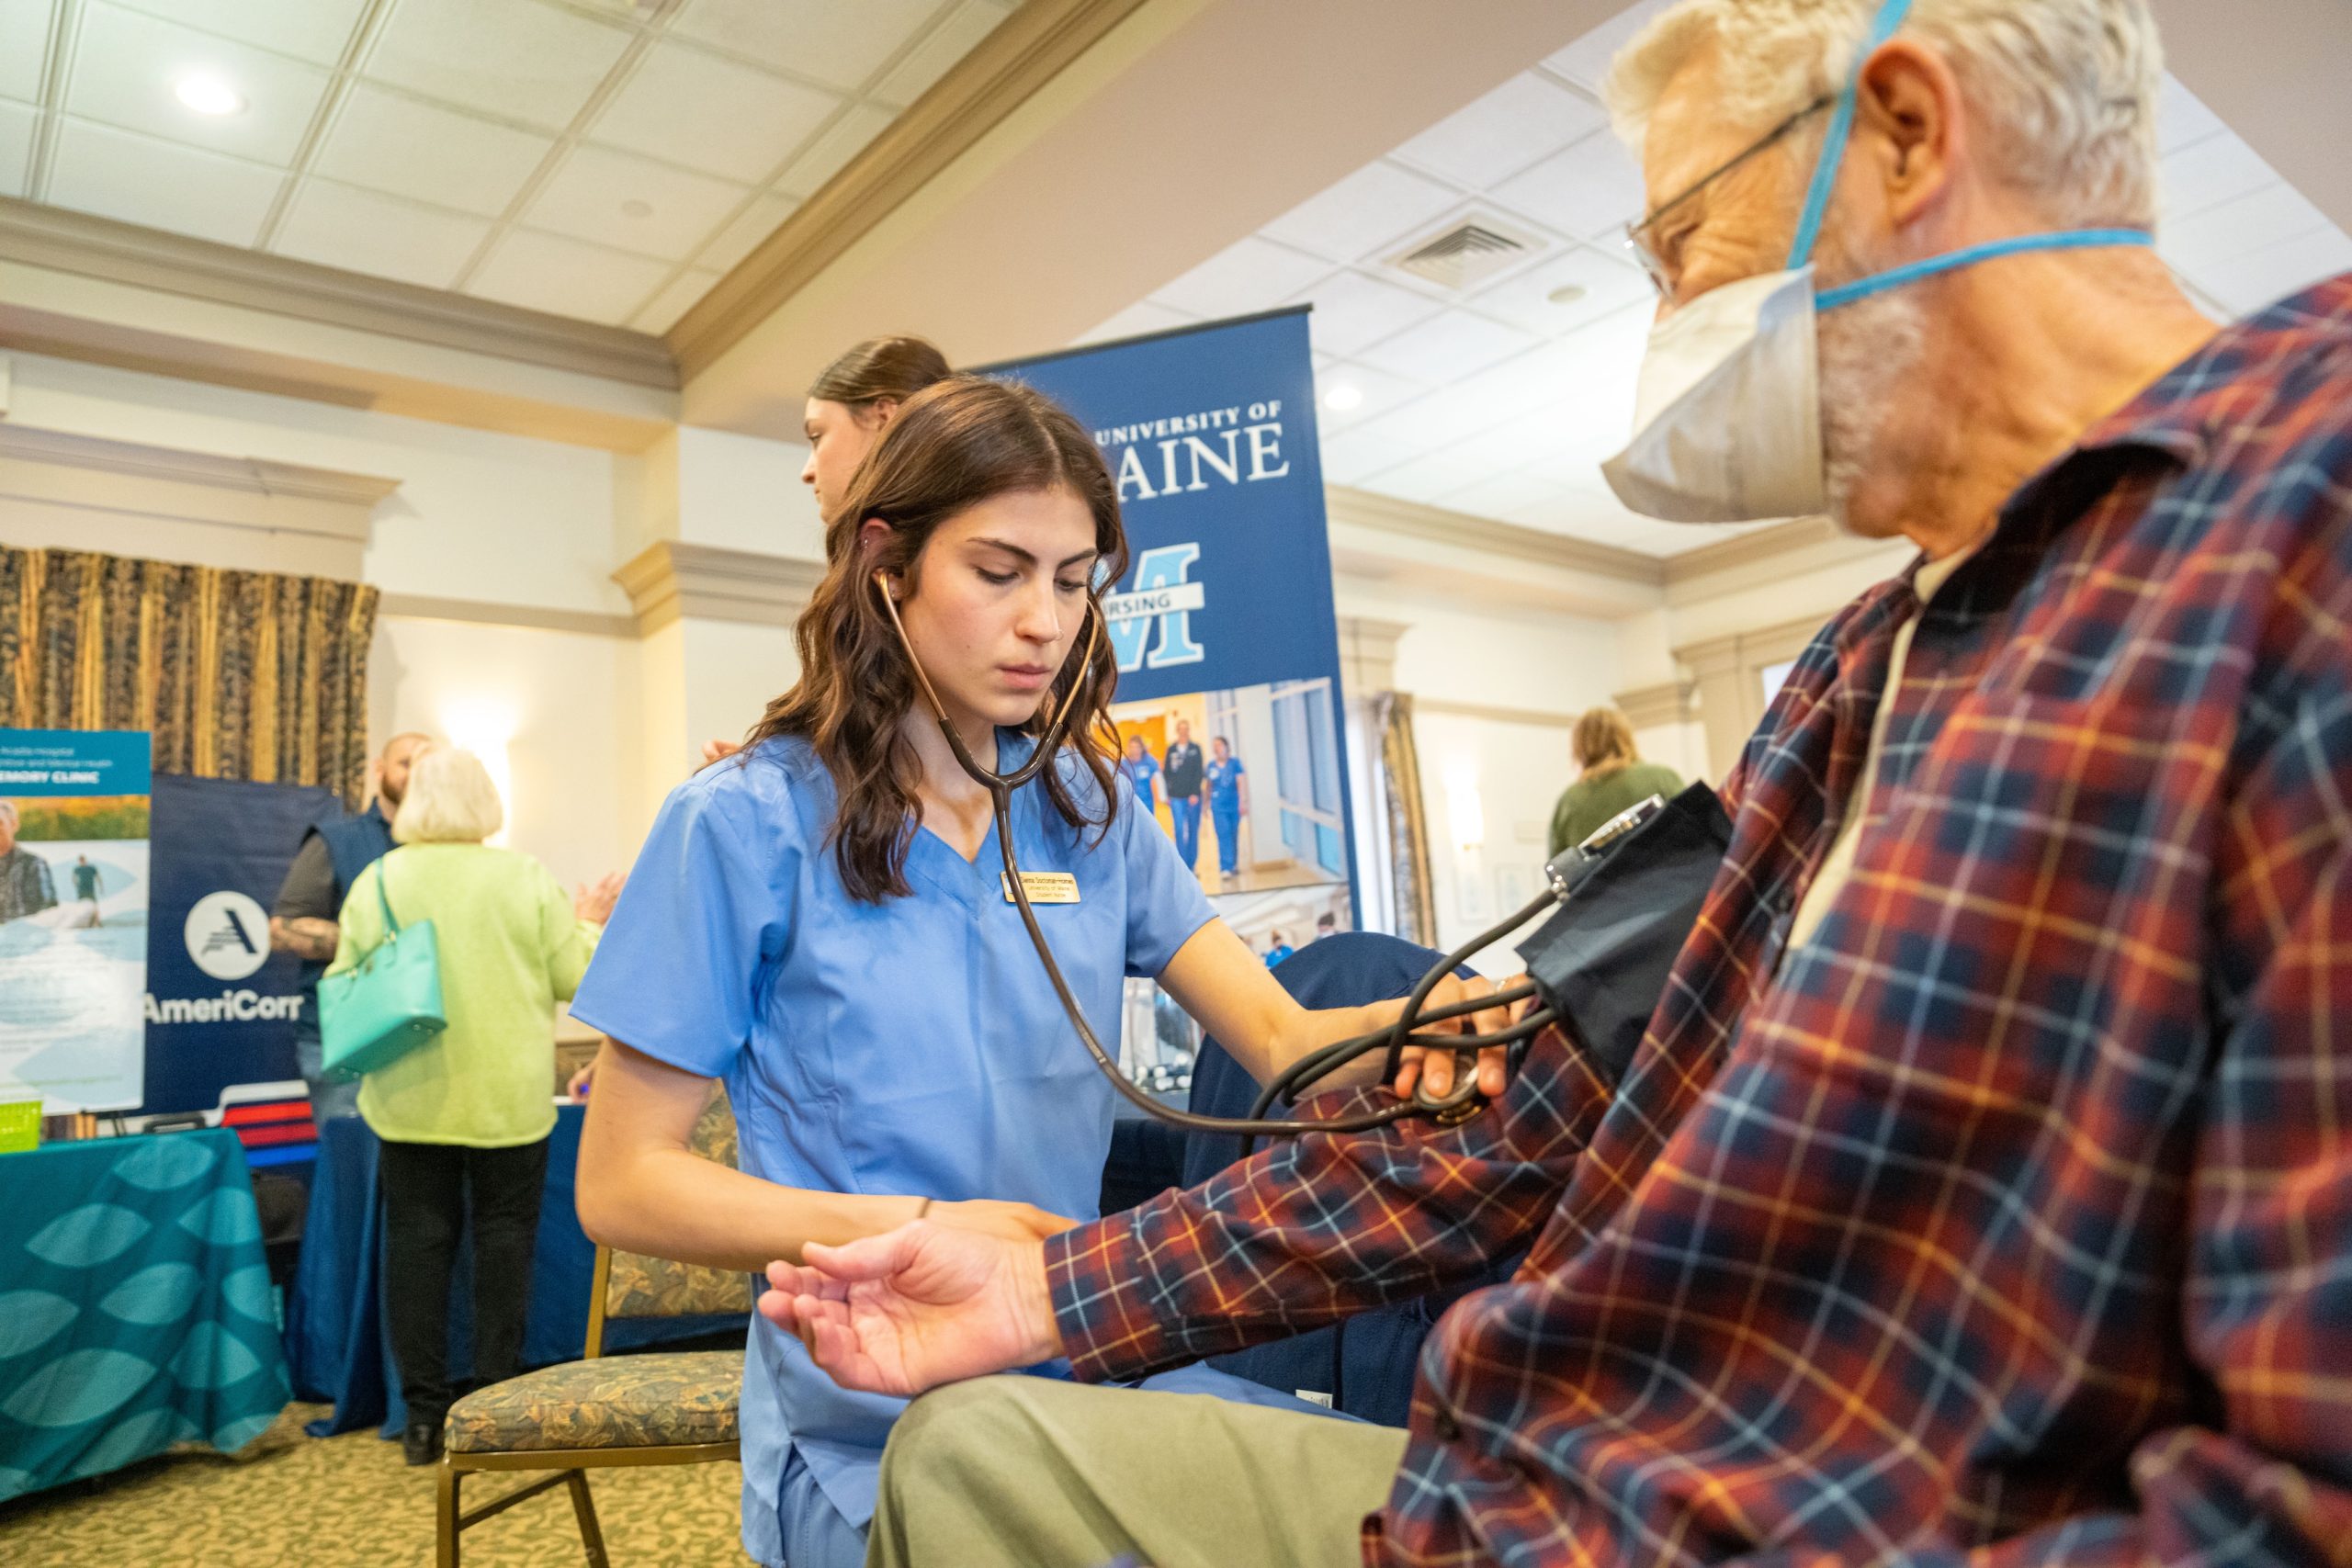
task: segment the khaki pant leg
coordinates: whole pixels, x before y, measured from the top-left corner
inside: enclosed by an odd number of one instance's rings
[[[1157,1568],[1355,1568],[1361,1518],[1385,1502],[1408,1439],[1401,1430],[1194,1395],[1085,1385],[1009,1375],[953,1385],[920,1398],[897,1423],[885,1452],[867,1568],[1099,1568],[1124,1552]]]

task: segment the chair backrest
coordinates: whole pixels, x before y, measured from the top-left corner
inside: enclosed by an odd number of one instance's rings
[[[752,1278],[747,1274],[602,1247],[597,1251],[585,1354],[592,1359],[602,1354],[605,1323],[609,1320],[748,1313],[752,1305]],[[737,1125],[722,1086],[715,1083],[689,1145],[695,1154],[732,1168],[736,1163]]]

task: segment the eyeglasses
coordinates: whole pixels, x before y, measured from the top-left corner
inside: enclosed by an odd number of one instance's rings
[[[1626,244],[1635,254],[1661,298],[1671,299],[1675,292],[1674,272],[1645,236],[1668,213],[1736,168],[1783,140],[1806,119],[1827,107],[1836,100],[1825,95],[1796,111],[1752,144],[1635,222],[1626,224]]]

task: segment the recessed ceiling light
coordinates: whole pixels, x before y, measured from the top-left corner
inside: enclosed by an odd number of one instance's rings
[[[246,100],[225,80],[213,73],[198,71],[183,75],[175,85],[175,97],[187,107],[199,114],[217,117],[235,114],[246,108]]]
[[[1364,394],[1360,387],[1345,381],[1332,384],[1325,392],[1323,400],[1327,407],[1336,412],[1346,412],[1358,407],[1363,402]]]
[[[1549,302],[1562,306],[1571,305],[1585,299],[1589,289],[1581,284],[1568,283],[1551,290],[1546,297]]]

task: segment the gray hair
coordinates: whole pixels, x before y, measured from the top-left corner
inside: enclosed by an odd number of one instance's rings
[[[473,752],[454,748],[435,747],[423,754],[413,767],[409,784],[391,825],[391,835],[397,842],[478,842],[498,832],[503,822],[503,806],[487,769]]]
[[[1988,164],[2060,224],[2151,224],[2156,212],[2156,116],[2163,70],[2161,45],[2146,0],[1917,0],[1900,32],[1928,39],[1946,55],[1984,128]],[[1684,0],[1653,20],[1615,59],[1605,91],[1620,135],[1638,151],[1651,114],[1671,78],[1712,39],[1722,47],[1722,112],[1762,129],[1842,88],[1878,6],[1878,0]]]
[[[13,801],[0,797],[0,818],[4,818],[11,827],[21,825],[18,809]]]

